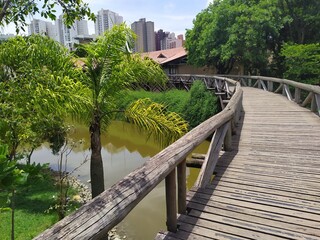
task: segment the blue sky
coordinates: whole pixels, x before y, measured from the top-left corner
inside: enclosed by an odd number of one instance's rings
[[[125,22],[129,25],[135,21],[137,21],[141,18],[146,18],[147,21],[153,21],[155,24],[155,30],[162,29],[166,31],[174,32],[177,34],[185,34],[185,29],[189,29],[192,28],[192,21],[200,11],[208,6],[209,0],[83,0],[89,4],[91,10],[95,13],[102,8],[116,12],[123,16]],[[10,26],[3,29],[5,33],[14,33],[14,26]],[[89,32],[94,33],[93,23],[89,23]],[[27,17],[27,22],[31,21],[33,17]]]

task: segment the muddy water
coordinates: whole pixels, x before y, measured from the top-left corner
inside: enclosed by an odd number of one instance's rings
[[[132,171],[139,167],[146,161],[162,149],[150,139],[146,141],[146,136],[139,132],[130,124],[119,122],[112,122],[108,129],[108,132],[102,136],[102,154],[104,167],[105,181],[105,186],[107,189]],[[164,182],[162,182],[151,192],[147,196],[117,227],[118,233],[128,239],[142,240],[147,239],[153,239],[157,232],[165,229],[165,195]],[[90,154],[89,149],[90,141],[88,131],[85,126],[77,125],[70,135],[69,143],[73,141],[77,143],[67,157],[67,171],[71,172],[83,182],[88,184],[89,176],[89,162]],[[33,156],[33,161],[44,163],[49,163],[52,168],[57,168],[59,156],[52,155],[48,146],[44,144],[41,148],[37,149]],[[187,169],[187,177],[188,187],[192,186],[198,174],[198,169]],[[205,153],[209,145],[207,142],[197,148],[194,152]],[[78,142],[82,139],[82,143]]]

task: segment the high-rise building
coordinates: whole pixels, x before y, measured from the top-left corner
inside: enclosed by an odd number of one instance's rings
[[[54,26],[51,22],[44,21],[39,19],[33,19],[29,25],[28,28],[28,33],[29,35],[34,34],[38,34],[47,36],[51,38],[55,38],[56,32]]]
[[[158,30],[155,34],[156,47],[156,51],[157,51],[165,49],[163,46],[163,40],[167,37],[169,33],[167,32],[165,32],[162,29]]]
[[[141,18],[140,20],[135,22],[131,25],[131,29],[136,33],[137,37],[135,44],[134,51],[137,52],[148,52],[155,51],[156,49],[155,37],[154,26],[154,22],[148,21],[147,22],[145,18]]]
[[[102,35],[106,30],[110,30],[114,25],[123,23],[123,17],[116,13],[109,10],[107,10],[101,9],[96,16],[95,29],[96,36],[97,35]]]
[[[74,50],[74,44],[78,42],[76,39],[78,35],[88,35],[88,24],[86,20],[76,20],[72,26],[68,28],[63,22],[63,18],[61,14],[55,23],[56,31],[55,41],[56,40],[58,41],[70,50]]]
[[[37,19],[33,19],[28,27],[29,35],[34,34],[38,34],[45,35],[59,42],[70,50],[74,50],[74,44],[79,42],[79,35],[81,39],[93,39],[93,37],[88,35],[88,24],[86,20],[76,20],[72,26],[68,27],[64,24],[62,14],[56,20],[54,26],[52,23]]]

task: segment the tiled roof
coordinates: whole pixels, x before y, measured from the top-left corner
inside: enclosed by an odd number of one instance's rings
[[[156,51],[151,52],[141,53],[141,56],[144,57],[146,56],[152,59],[162,65],[163,64],[174,60],[188,55],[187,54],[186,50],[182,47],[180,47],[178,48],[169,49]]]

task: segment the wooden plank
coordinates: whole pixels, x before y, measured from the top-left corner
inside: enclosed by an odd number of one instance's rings
[[[319,214],[320,210],[318,203],[314,202],[298,200],[290,200],[290,198],[279,196],[271,195],[267,196],[266,194],[256,193],[243,190],[236,191],[232,191],[225,188],[225,190],[211,189],[210,190],[206,189],[201,189],[197,190],[198,193],[202,193],[211,195],[213,197],[221,197],[231,199],[253,203],[287,209],[304,212],[312,215],[309,216],[313,216],[313,214]],[[314,220],[320,221],[320,214],[318,218],[314,218]],[[191,189],[192,191],[195,189]],[[304,204],[300,203],[304,202]]]
[[[294,199],[299,199],[305,201],[303,200],[314,202],[315,204],[319,204],[320,202],[320,196],[314,196],[305,194],[298,192],[290,192],[273,188],[268,187],[249,185],[251,184],[238,183],[223,181],[215,181],[210,185],[207,187],[212,190],[217,189],[218,185],[220,187],[225,187],[243,190],[253,191],[257,193],[263,193],[268,194],[272,193],[272,195],[283,196]]]
[[[319,223],[315,221],[310,220],[292,216],[285,215],[278,212],[272,212],[261,209],[250,208],[246,206],[237,205],[231,204],[227,201],[222,202],[209,200],[206,195],[193,194],[188,194],[188,202],[187,206],[191,209],[197,209],[201,210],[205,212],[208,211],[206,209],[211,207],[217,209],[222,209],[231,213],[229,214],[232,215],[235,213],[239,213],[251,216],[255,216],[261,218],[283,223],[288,223],[296,225],[301,226],[300,230],[308,228],[310,233],[317,232],[319,231]],[[200,204],[199,208],[196,207]]]
[[[245,214],[241,213],[233,212],[226,210],[202,205],[194,203],[190,203],[189,207],[193,207],[189,215],[190,216],[207,220],[211,222],[218,222],[228,224],[235,226],[262,232],[269,234],[276,235],[282,237],[297,239],[304,239],[307,237],[317,239],[319,239],[314,236],[320,237],[319,231],[318,230],[295,224],[288,222],[283,222]]]
[[[297,209],[295,209],[286,208],[283,206],[279,206],[281,205],[274,206],[277,204],[269,205],[265,203],[267,202],[260,201],[256,201],[239,197],[240,198],[236,197],[232,198],[230,196],[226,196],[210,195],[204,193],[198,192],[191,192],[187,194],[187,199],[189,200],[196,196],[196,197],[200,197],[210,201],[222,202],[237,206],[240,206],[253,209],[265,211],[265,212],[276,213],[293,217],[308,219],[308,220],[313,221],[317,223],[317,226],[320,226],[320,218],[319,214],[307,212],[303,211],[303,206],[301,206],[300,210],[298,206]]]
[[[261,239],[276,240],[285,239],[280,237],[269,234],[267,234],[257,231],[252,231],[247,229],[235,227],[231,225],[219,223],[220,222],[215,222],[209,221],[202,219],[184,215],[179,218],[179,222],[185,223],[179,228],[183,229],[190,224],[193,229],[193,230],[199,227],[203,229],[208,229],[221,232],[227,233],[241,237],[245,238],[254,239]],[[217,238],[216,233],[209,233],[211,234],[207,236],[212,236],[212,238]]]

